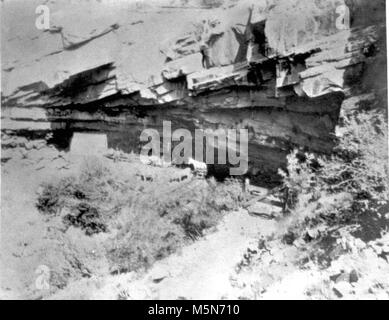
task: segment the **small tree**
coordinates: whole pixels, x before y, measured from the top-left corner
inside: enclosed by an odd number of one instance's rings
[[[287,192],[286,200],[287,208],[292,213],[292,222],[297,223],[306,218],[322,217],[335,214],[340,220],[348,213],[356,214],[368,211],[376,211],[388,202],[389,181],[388,152],[388,137],[387,124],[383,115],[376,112],[364,112],[345,119],[343,131],[333,155],[329,157],[318,156],[294,150],[288,157],[287,171],[280,170]]]

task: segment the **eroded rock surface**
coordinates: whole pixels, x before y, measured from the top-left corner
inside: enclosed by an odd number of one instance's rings
[[[163,120],[171,120],[173,128],[197,129],[244,128],[249,130],[249,161],[251,174],[274,172],[285,163],[285,155],[296,146],[323,153],[331,152],[343,102],[346,109],[351,103],[360,104],[359,96],[371,105],[377,105],[386,95],[386,78],[384,1],[328,0],[322,2],[297,0],[231,1],[193,1],[118,3],[109,5],[103,1],[90,4],[83,4],[61,1],[51,1],[47,3],[51,11],[51,21],[49,30],[34,29],[34,12],[38,2],[30,1],[26,4],[7,2],[1,4],[5,19],[2,26],[2,45],[4,49],[2,69],[2,132],[8,136],[23,136],[30,138],[59,137],[61,147],[66,149],[74,131],[95,131],[107,134],[108,148],[118,148],[128,152],[140,150],[139,135],[145,127],[161,129]],[[346,4],[350,11],[350,26],[338,22]],[[3,142],[3,148],[11,148],[10,143]],[[15,15],[30,17],[25,19],[16,19]]]

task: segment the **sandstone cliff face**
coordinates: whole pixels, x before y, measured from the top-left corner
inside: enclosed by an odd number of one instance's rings
[[[140,148],[139,137],[142,130],[147,127],[161,129],[163,120],[171,120],[174,128],[196,129],[244,128],[249,130],[249,161],[251,174],[272,173],[285,164],[285,155],[295,146],[323,153],[331,153],[342,104],[350,108],[385,103],[386,90],[385,1],[340,0],[312,1],[298,0],[230,1],[118,2],[114,4],[102,1],[87,5],[65,1],[52,1],[48,3],[51,10],[50,30],[36,30],[30,16],[19,28],[16,35],[13,27],[15,16],[34,12],[34,0],[22,6],[18,3],[3,3],[2,47],[4,51],[2,59],[2,132],[8,136],[26,135],[31,138],[53,134],[58,145],[66,148],[67,142],[58,144],[58,140],[70,139],[74,131],[93,131],[106,133],[109,147],[138,152]],[[342,16],[345,5],[350,9],[350,27],[342,27]]]

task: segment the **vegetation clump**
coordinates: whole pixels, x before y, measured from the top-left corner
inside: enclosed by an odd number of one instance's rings
[[[215,227],[225,212],[237,209],[243,197],[241,183],[232,179],[220,184],[213,179],[197,179],[192,176],[188,177],[185,170],[174,168],[152,168],[136,163],[129,163],[126,172],[111,162],[103,162],[96,158],[87,158],[76,174],[43,185],[37,200],[37,208],[43,213],[52,217],[60,217],[65,228],[73,227],[82,229],[87,237],[100,233],[106,233],[108,237],[103,244],[112,272],[130,271],[149,267],[155,261],[165,257],[177,250],[185,244],[202,236],[205,230]],[[185,179],[171,179],[171,175],[178,176],[185,173]]]
[[[347,227],[353,235],[357,235],[367,241],[376,239],[389,229],[389,221],[387,213],[389,184],[387,124],[383,115],[377,112],[363,112],[346,118],[342,134],[334,151],[333,155],[325,157],[294,150],[288,157],[287,171],[280,170],[286,191],[286,204],[288,233],[293,232],[304,237],[306,241],[331,237],[333,244],[340,235],[340,230]]]

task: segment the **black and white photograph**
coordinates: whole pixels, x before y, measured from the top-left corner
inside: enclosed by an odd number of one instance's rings
[[[147,300],[144,316],[182,318],[186,315],[230,315],[241,319],[244,300],[389,300],[389,181],[386,0],[1,0],[1,141],[0,300]],[[178,300],[193,300],[191,308],[183,308]]]

